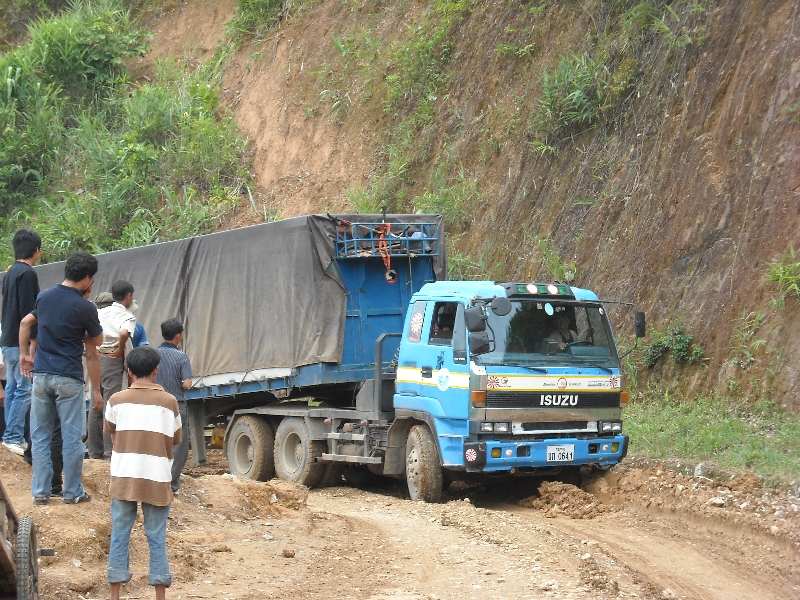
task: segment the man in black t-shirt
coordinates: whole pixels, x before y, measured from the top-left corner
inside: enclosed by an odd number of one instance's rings
[[[84,374],[82,360],[85,345],[87,365],[91,381],[95,411],[102,410],[103,402],[99,387],[99,362],[97,347],[103,340],[96,305],[82,296],[89,294],[97,268],[97,260],[88,253],[74,252],[66,261],[64,282],[41,293],[35,305],[38,327],[38,335],[34,360],[31,356],[29,344],[30,326],[23,322],[19,335],[21,372],[25,375],[34,374],[31,408],[31,435],[33,466],[32,491],[35,504],[46,504],[50,498],[53,467],[50,452],[55,416],[61,421],[63,447],[62,452],[64,473],[63,502],[69,504],[91,501],[81,482],[85,446],[82,440],[84,425]]]
[[[19,362],[20,358],[19,330],[22,319],[29,314],[34,307],[39,290],[38,277],[32,268],[41,256],[41,237],[33,231],[21,228],[14,236],[12,242],[16,259],[3,280],[2,329],[0,344],[7,369],[6,394],[4,412],[6,428],[3,434],[2,442],[11,452],[22,456],[27,447],[24,436],[25,421],[30,408],[31,396],[31,380],[21,375]],[[30,331],[30,338],[35,339],[37,335],[35,327]]]

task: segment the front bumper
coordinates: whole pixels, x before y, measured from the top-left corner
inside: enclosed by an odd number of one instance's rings
[[[627,455],[628,435],[589,439],[563,438],[535,441],[494,441],[464,442],[463,464],[468,472],[501,472],[524,468],[558,467],[568,465],[588,465],[611,466],[621,461]],[[572,461],[547,461],[547,446],[575,446]]]

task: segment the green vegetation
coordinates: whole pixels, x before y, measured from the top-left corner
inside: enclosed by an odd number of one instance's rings
[[[237,10],[234,17],[228,25],[229,32],[235,42],[242,42],[248,39],[259,36],[278,23],[283,15],[283,0],[237,0]]]
[[[754,402],[734,402],[716,394],[688,399],[653,387],[631,395],[632,399],[623,412],[626,433],[630,435],[632,454],[659,459],[675,458],[711,462],[723,468],[752,471],[773,483],[788,482],[795,479],[800,471],[800,416],[784,411],[778,405],[765,400]]]
[[[485,246],[479,251],[477,260],[463,253],[459,252],[455,249],[455,241],[452,237],[448,237],[448,278],[452,280],[497,280],[502,270],[502,263],[498,260],[492,261],[490,258],[492,251],[492,246]]]
[[[75,250],[101,252],[205,233],[236,204],[248,181],[246,147],[231,117],[219,112],[219,67],[225,55],[218,56],[216,62],[193,69],[172,60],[160,63],[148,84],[139,86],[129,83],[123,60],[146,52],[149,34],[133,28],[128,14],[115,0],[104,0],[94,3],[79,3],[57,17],[37,22],[30,30],[29,44],[0,56],[0,72],[5,76],[0,102],[0,228],[8,237],[18,226],[31,226],[42,235],[45,260],[58,260]],[[10,248],[0,248],[0,261],[10,261]]]
[[[574,126],[591,124],[598,118],[608,84],[608,80],[603,66],[590,56],[580,55],[562,56],[556,69],[551,72],[545,69],[540,83],[541,95],[537,102],[539,108],[538,125],[547,138],[560,134]]]
[[[578,268],[575,262],[568,262],[558,255],[554,248],[552,240],[544,239],[534,235],[532,241],[536,244],[543,256],[543,264],[551,274],[556,282],[568,283],[574,281],[578,275]]]
[[[737,325],[733,331],[734,344],[730,349],[730,357],[728,362],[735,367],[739,369],[747,369],[756,359],[757,351],[765,346],[766,342],[762,339],[754,339],[756,334],[760,328],[766,315],[760,312],[749,312],[743,311],[742,316],[737,319]]]
[[[777,295],[773,300],[773,304],[778,307],[783,307],[787,296],[800,300],[800,257],[791,244],[788,252],[780,259],[767,265],[767,282],[774,283],[777,290]]]
[[[669,353],[671,361],[678,364],[688,364],[702,361],[704,357],[703,348],[693,343],[694,336],[684,332],[683,324],[679,322],[673,325],[668,326],[666,333],[655,331],[650,332],[651,341],[644,345],[644,363],[648,368],[652,368],[664,354]]]

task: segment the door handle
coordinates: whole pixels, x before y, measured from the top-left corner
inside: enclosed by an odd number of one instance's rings
[[[428,366],[423,366],[421,369],[421,374],[422,378],[432,378],[432,367]]]

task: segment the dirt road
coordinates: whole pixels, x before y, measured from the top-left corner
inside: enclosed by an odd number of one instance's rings
[[[174,502],[169,524],[169,557],[175,580],[169,598],[293,599],[362,598],[376,600],[474,598],[522,599],[677,598],[739,599],[800,598],[800,500],[760,488],[754,477],[740,477],[722,484],[702,477],[684,477],[665,467],[629,463],[582,481],[582,489],[559,482],[499,481],[490,486],[453,483],[442,505],[409,502],[403,484],[382,479],[366,490],[339,486],[310,491],[279,482],[258,483],[231,478],[218,451],[212,451],[210,465],[189,470],[181,492]],[[43,599],[88,599],[107,597],[105,573],[110,530],[107,462],[86,461],[84,481],[94,499],[90,504],[31,506],[29,466],[0,447],[2,479],[18,513],[32,514],[39,529],[39,545],[55,548],[55,556],[41,558],[40,573]],[[128,598],[151,597],[147,582],[147,546],[140,523],[134,529],[132,557],[133,581],[123,589]]]

